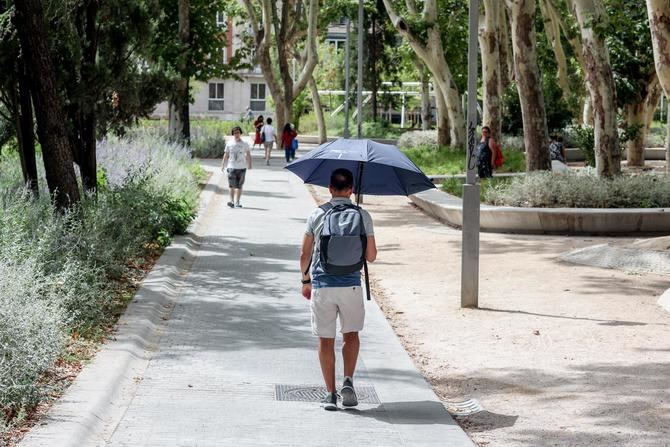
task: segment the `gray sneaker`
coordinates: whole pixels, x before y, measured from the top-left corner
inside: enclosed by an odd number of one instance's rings
[[[323,400],[322,399],[320,404],[322,408],[328,411],[334,411],[338,409],[337,402],[337,394],[335,393],[328,393],[324,399]]]
[[[357,406],[358,404],[357,396],[354,389],[353,385],[353,381],[351,377],[345,377],[342,388],[340,392],[342,399],[342,405],[346,407],[350,407]]]

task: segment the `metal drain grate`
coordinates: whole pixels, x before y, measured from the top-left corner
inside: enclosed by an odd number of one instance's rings
[[[447,401],[443,402],[444,405],[448,412],[453,416],[466,416],[474,414],[484,410],[481,405],[477,400],[473,399],[468,399],[468,400],[457,402],[451,402]]]
[[[279,401],[291,401],[318,402],[325,397],[327,392],[325,386],[297,385],[276,384],[275,387],[275,399]],[[369,385],[356,385],[355,388],[359,403],[374,404],[380,404],[380,401],[373,386]]]

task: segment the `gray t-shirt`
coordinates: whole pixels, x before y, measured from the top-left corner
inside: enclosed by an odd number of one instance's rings
[[[312,284],[313,288],[328,287],[337,287],[360,286],[360,272],[355,272],[348,275],[328,275],[321,269],[319,261],[320,257],[320,245],[318,241],[323,228],[325,212],[321,208],[317,207],[308,218],[305,233],[314,237],[311,268]],[[361,208],[361,213],[365,230],[367,236],[374,236],[373,222],[369,213],[365,210]],[[329,200],[333,205],[346,204],[353,204],[349,198],[336,197]]]

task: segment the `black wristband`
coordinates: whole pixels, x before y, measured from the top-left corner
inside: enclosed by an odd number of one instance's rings
[[[311,282],[311,278],[306,280],[301,280],[301,282],[303,285],[308,284],[312,283]]]

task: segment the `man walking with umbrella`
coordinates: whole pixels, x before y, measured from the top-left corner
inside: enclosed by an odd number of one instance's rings
[[[308,219],[300,257],[300,265],[302,273],[303,296],[310,300],[312,331],[319,339],[319,359],[328,394],[320,404],[325,410],[337,410],[337,394],[335,384],[335,353],[336,321],[339,314],[343,343],[344,382],[341,391],[343,407],[352,407],[358,404],[353,381],[360,345],[358,333],[363,329],[365,311],[360,269],[364,262],[374,262],[377,254],[372,220],[368,212],[354,205],[350,199],[354,186],[353,173],[347,169],[339,168],[331,172],[329,188],[332,198],[329,202],[315,209]]]

